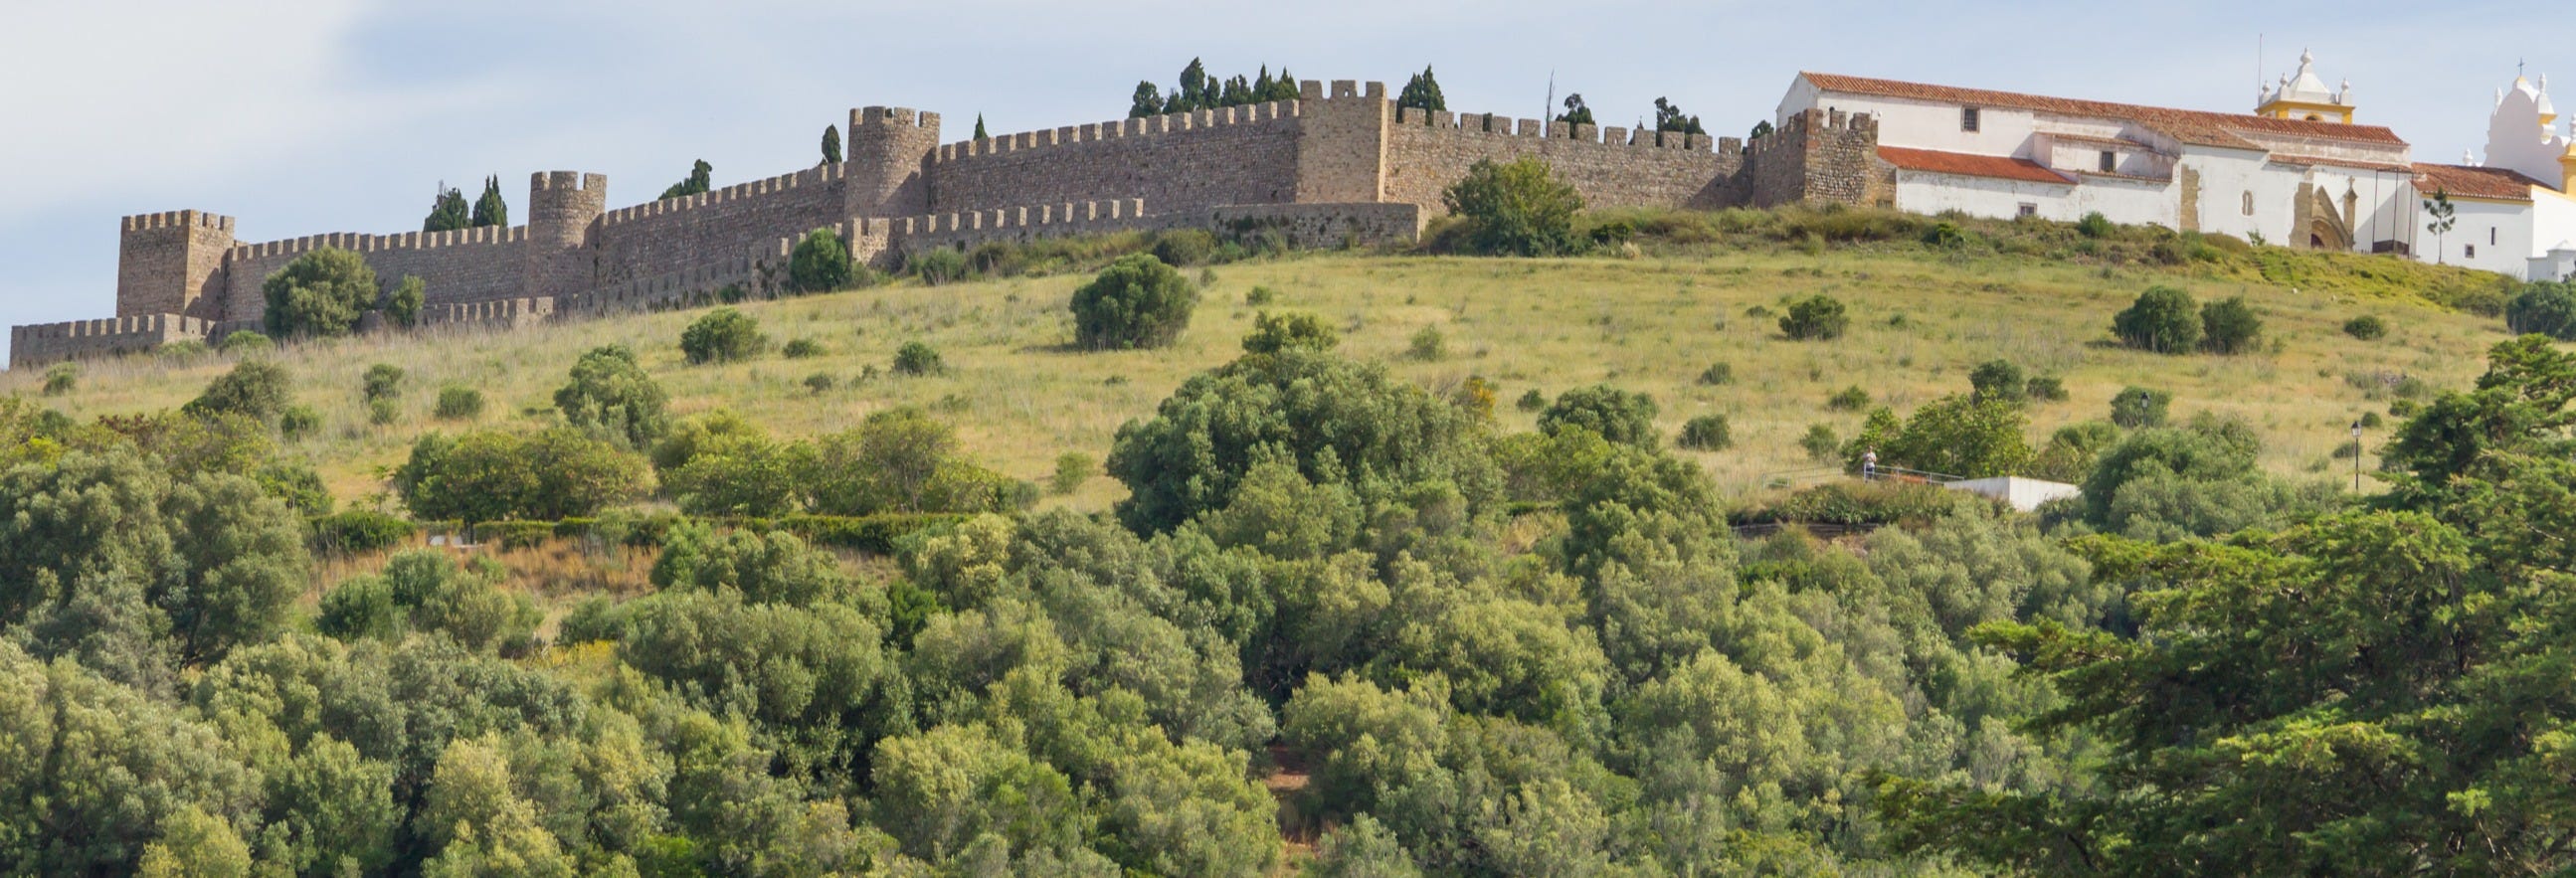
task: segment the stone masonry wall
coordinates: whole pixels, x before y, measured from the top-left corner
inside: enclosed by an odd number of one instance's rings
[[[1748,145],[1745,161],[1752,205],[1762,207],[1798,203],[1870,204],[1884,183],[1878,171],[1876,118],[1866,114],[1848,116],[1840,111],[1830,112],[1811,108],[1789,118],[1779,130]]]
[[[1712,209],[1743,201],[1734,180],[1743,163],[1742,146],[1734,137],[1713,142],[1706,135],[1661,135],[1654,131],[1576,126],[1528,119],[1407,109],[1399,112],[1388,134],[1386,199],[1417,204],[1433,214],[1445,213],[1441,195],[1479,160],[1508,161],[1531,156],[1547,162],[1555,175],[1578,190],[1588,207],[1658,207]]]
[[[592,286],[610,286],[685,272],[700,265],[743,257],[781,236],[801,234],[845,219],[846,184],[851,164],[824,166],[682,198],[670,199],[608,212],[594,228],[590,245],[598,258]]]
[[[233,246],[234,218],[188,210],[126,217],[122,220],[116,314],[123,316],[178,314],[210,318],[218,316],[227,282],[223,272],[225,252]]]
[[[206,338],[211,325],[202,320],[170,314],[154,314],[85,321],[16,326],[11,329],[11,369],[23,369],[81,357],[147,351],[178,340]]]
[[[938,146],[927,165],[929,211],[934,214],[1015,205],[1111,199],[1142,199],[1162,211],[1200,210],[1217,205],[1288,202],[1296,197],[1298,102],[1286,101],[1081,125]]]
[[[448,304],[523,296],[523,256],[528,236],[526,227],[483,227],[436,233],[413,232],[395,235],[331,234],[236,246],[228,252],[225,273],[230,279],[219,318],[227,324],[257,323],[265,311],[264,279],[305,254],[328,246],[355,251],[364,257],[383,285],[390,286],[405,276],[418,276],[424,281],[425,304]]]
[[[851,113],[848,161],[700,194],[606,212],[606,178],[558,171],[533,175],[528,227],[387,235],[335,234],[251,244],[236,243],[232,218],[185,211],[125,218],[118,279],[118,314],[146,322],[93,321],[18,328],[12,365],[141,347],[259,324],[262,281],[297,257],[325,246],[359,251],[388,285],[409,274],[425,280],[430,322],[518,324],[547,317],[700,302],[729,285],[760,294],[780,279],[792,242],[814,228],[838,228],[860,258],[888,267],[907,252],[1070,235],[1196,227],[1236,235],[1278,233],[1302,248],[1375,243],[1417,237],[1424,217],[1442,211],[1441,193],[1478,160],[1541,157],[1595,207],[1654,206],[1700,209],[1799,202],[1870,203],[1888,197],[1887,170],[1875,157],[1875,120],[1809,111],[1748,148],[1734,141],[1392,108],[1383,83],[1304,82],[1298,100],[1068,127],[939,146],[939,115],[897,107],[865,107]]]

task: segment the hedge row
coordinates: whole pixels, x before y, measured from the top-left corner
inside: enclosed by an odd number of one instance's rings
[[[529,547],[553,540],[587,540],[637,547],[660,546],[673,526],[693,519],[676,513],[565,519],[559,521],[413,522],[382,513],[361,510],[311,518],[311,544],[316,552],[341,554],[383,550],[398,546],[424,530],[462,534],[470,543],[496,543],[505,548]],[[919,532],[949,527],[970,517],[962,514],[908,514],[891,513],[866,516],[797,515],[774,518],[725,517],[698,519],[723,528],[787,531],[810,543],[878,554],[892,554],[902,539]]]

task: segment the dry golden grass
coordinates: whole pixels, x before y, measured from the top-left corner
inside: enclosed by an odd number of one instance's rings
[[[581,350],[617,341],[633,346],[684,415],[728,406],[791,437],[840,430],[887,406],[918,404],[957,424],[968,452],[1014,477],[1044,481],[1063,451],[1105,458],[1119,424],[1146,415],[1188,376],[1231,359],[1256,310],[1242,303],[1255,285],[1277,291],[1269,310],[1315,311],[1344,333],[1343,350],[1438,390],[1479,374],[1496,384],[1501,427],[1528,430],[1534,417],[1511,405],[1521,394],[1605,382],[1652,394],[1668,437],[1692,416],[1718,411],[1732,419],[1734,450],[1690,454],[1732,492],[1754,491],[1769,474],[1812,467],[1796,441],[1815,422],[1849,436],[1862,413],[1825,409],[1827,396],[1855,383],[1900,411],[1965,387],[1972,366],[1998,357],[2064,380],[2073,399],[2034,407],[2033,442],[2063,423],[2103,417],[2109,398],[2130,383],[2172,391],[2178,417],[2200,408],[2243,416],[2264,434],[2266,466],[2283,473],[2343,471],[2328,455],[2360,413],[2386,408],[2345,376],[2382,371],[2418,377],[2438,388],[2462,387],[2481,371],[2483,350],[2504,337],[2500,321],[2430,307],[2408,297],[2351,298],[2191,270],[2104,269],[2018,257],[1833,249],[1815,255],[1782,248],[1677,258],[1533,260],[1319,254],[1217,267],[1192,326],[1170,350],[1105,353],[1073,352],[1066,304],[1081,275],[1006,279],[931,288],[910,284],[741,306],[778,345],[800,337],[821,343],[823,356],[694,367],[683,364],[676,338],[704,309],[552,324],[524,331],[440,331],[294,344],[277,355],[295,377],[297,399],[322,411],[325,428],[294,446],[313,457],[337,497],[351,501],[382,490],[381,471],[400,462],[417,434],[466,427],[430,416],[440,385],[479,386],[491,403],[478,426],[528,428],[554,419],[550,397]],[[2276,346],[2251,356],[2158,356],[2106,346],[2110,316],[2153,283],[2180,284],[2203,300],[2243,294],[2260,309]],[[184,362],[154,355],[85,363],[77,391],[45,401],[77,417],[176,408],[231,364],[212,355]],[[1821,291],[1847,303],[1853,330],[1837,342],[1788,342],[1772,318],[1746,315]],[[379,361],[408,371],[398,422],[370,426],[359,392],[361,373]],[[885,374],[897,346],[918,339],[937,347],[950,367],[944,375],[906,379]],[[1048,503],[1103,510],[1124,491],[1105,476]],[[2368,343],[2341,334],[2342,321],[2364,312],[2389,321],[2389,337]],[[1447,355],[1434,362],[1407,356],[1411,336],[1426,326],[1443,333]],[[36,393],[41,372],[0,373],[0,393]],[[1696,377],[1718,360],[1733,364],[1733,384],[1701,387]],[[803,381],[816,372],[834,377],[835,389],[811,393]]]

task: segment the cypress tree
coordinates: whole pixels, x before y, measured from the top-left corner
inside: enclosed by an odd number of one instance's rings
[[[1445,99],[1437,82],[1431,66],[1427,65],[1424,71],[1411,77],[1399,95],[1397,103],[1399,107],[1438,111],[1446,110]]]
[[[681,182],[673,185],[664,191],[659,198],[664,199],[676,198],[707,193],[711,188],[711,165],[702,159],[696,161],[689,176]]]
[[[493,226],[505,227],[509,225],[507,204],[499,188],[497,176],[487,177],[486,188],[473,206],[470,225],[474,227]]]
[[[973,136],[974,139],[981,140],[989,139],[984,120],[980,112],[977,118]]]
[[[836,125],[827,125],[821,141],[822,163],[826,165],[843,163],[842,139]]]

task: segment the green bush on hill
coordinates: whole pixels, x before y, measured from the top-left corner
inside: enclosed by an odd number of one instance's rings
[[[1140,254],[1123,257],[1074,292],[1071,307],[1075,320],[1076,344],[1091,350],[1106,350],[1163,347],[1172,343],[1188,324],[1199,295],[1195,286],[1172,267],[1153,255]]]
[[[584,516],[639,497],[651,484],[642,459],[630,452],[576,429],[558,428],[529,433],[500,430],[473,431],[454,437],[433,433],[416,440],[408,459],[391,474],[395,492],[418,519],[480,521],[511,519],[555,519]]]
[[[2201,310],[2188,293],[2172,287],[2156,286],[2143,292],[2131,307],[2114,316],[2113,331],[2123,344],[2133,348],[2167,354],[2188,353],[2199,345],[2204,329]]]
[[[377,301],[379,293],[376,273],[357,252],[327,246],[302,255],[261,282],[264,299],[263,324],[269,335],[280,337],[339,336],[354,329],[362,313]]]
[[[1778,320],[1783,335],[1793,340],[1833,340],[1843,335],[1849,323],[1844,306],[1838,299],[1822,294],[1817,294],[1792,304],[1787,313]]]
[[[1523,158],[1503,164],[1481,159],[1442,194],[1445,208],[1469,224],[1468,238],[1476,252],[1490,255],[1547,256],[1576,252],[1578,242],[1573,230],[1574,217],[1583,207],[1582,197],[1569,185],[1557,179],[1548,164],[1536,158]]]
[[[760,330],[757,320],[732,308],[718,308],[695,320],[682,333],[680,346],[688,363],[695,365],[732,362],[754,358],[767,349],[769,340]]]

